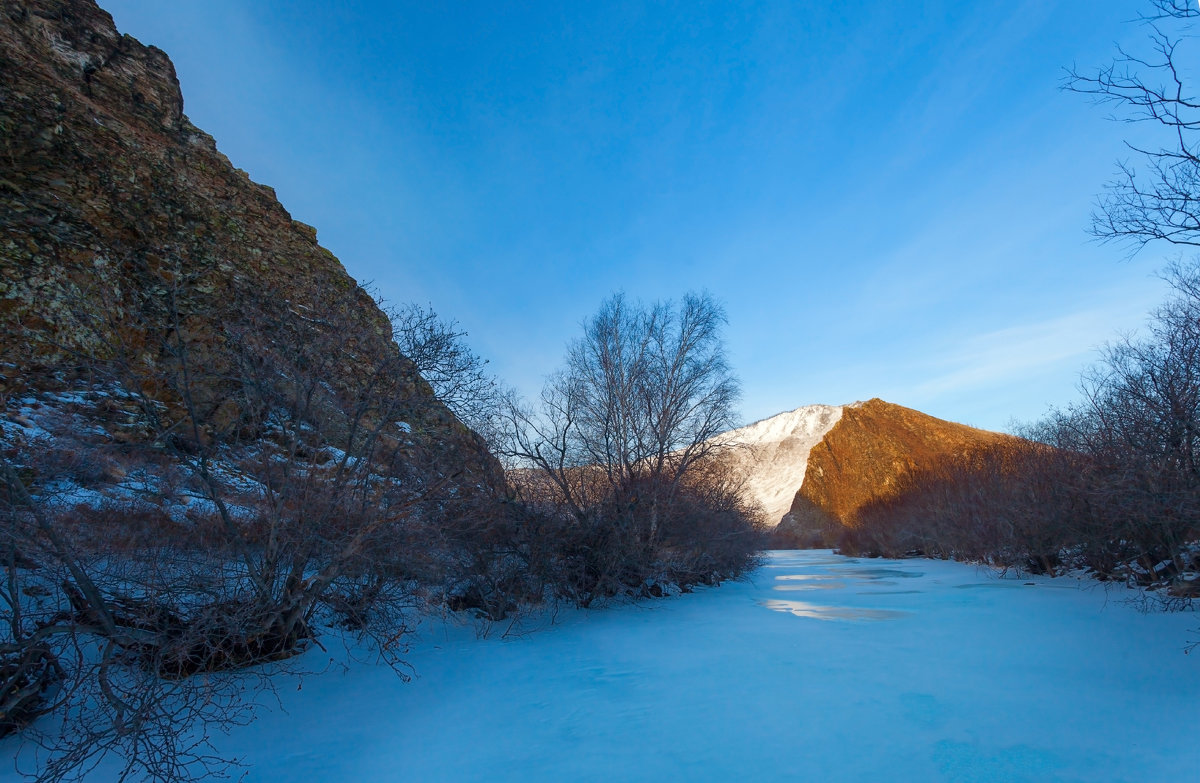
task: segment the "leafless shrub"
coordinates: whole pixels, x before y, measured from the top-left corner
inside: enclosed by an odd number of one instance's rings
[[[727,485],[716,458],[725,447],[716,436],[730,428],[738,386],[725,358],[720,332],[725,314],[708,295],[687,295],[677,308],[669,302],[641,307],[616,294],[585,325],[584,336],[569,346],[566,368],[547,382],[537,408],[510,398],[505,411],[502,453],[518,468],[517,497],[558,523],[562,549],[555,584],[570,600],[586,606],[599,598],[642,591],[647,585],[669,581],[685,585],[742,573],[763,541],[754,534],[753,512],[740,502],[738,490]]]
[[[1087,566],[1104,578],[1116,578],[1147,585],[1169,583],[1176,575],[1195,568],[1192,548],[1200,536],[1200,266],[1176,264],[1166,274],[1175,294],[1154,312],[1144,336],[1124,338],[1105,347],[1101,361],[1083,375],[1081,401],[1024,430],[1031,441],[1026,447],[994,450],[969,460],[959,460],[904,478],[895,494],[866,509],[841,545],[847,551],[895,554],[911,551],[1022,566],[1034,571],[1054,573],[1065,554],[1071,566]]]
[[[1035,571],[1054,573],[1060,550],[1077,540],[1076,536],[1088,525],[1087,511],[1069,482],[1084,465],[1075,455],[1030,442],[1015,443],[941,462],[936,466],[901,476],[893,493],[866,506],[838,544],[846,553],[900,556],[911,554],[981,561],[1005,567],[1016,566]]]
[[[432,307],[413,304],[392,307],[380,302],[392,322],[393,336],[402,353],[410,360],[423,379],[430,384],[438,398],[452,410],[459,419],[489,440],[493,439],[496,415],[499,411],[502,389],[497,379],[487,372],[487,363],[464,342],[467,335],[454,320],[443,318]]]
[[[17,611],[7,638],[0,639],[0,693],[5,694],[4,725],[23,732],[27,747],[42,749],[29,775],[47,781],[81,775],[116,754],[129,775],[171,780],[212,774],[223,765],[207,745],[207,734],[249,718],[241,688],[270,686],[269,678],[229,677],[222,672],[291,659],[314,642],[319,622],[336,622],[375,639],[378,651],[404,671],[395,654],[414,600],[407,584],[426,561],[446,560],[445,554],[409,555],[416,536],[462,505],[485,506],[492,489],[483,446],[463,432],[457,452],[436,441],[435,428],[458,432],[406,358],[368,322],[355,331],[358,292],[326,291],[323,300],[301,311],[265,292],[217,330],[188,312],[189,274],[181,265],[163,270],[144,291],[126,292],[122,307],[96,307],[105,294],[76,279],[63,298],[77,302],[71,343],[49,346],[67,369],[45,371],[65,390],[108,388],[119,423],[90,439],[69,437],[72,419],[57,428],[67,433],[49,452],[19,447],[3,474],[10,568],[5,602],[19,608],[30,585],[45,593],[37,611]],[[18,556],[38,564],[37,576],[17,565]],[[125,479],[129,464],[142,471],[137,483]],[[461,476],[474,459],[476,475]]]

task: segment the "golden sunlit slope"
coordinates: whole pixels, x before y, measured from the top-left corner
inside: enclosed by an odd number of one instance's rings
[[[870,502],[894,494],[898,478],[914,471],[927,470],[946,460],[1018,443],[1015,437],[942,420],[917,411],[877,399],[845,406],[841,418],[810,451],[803,482],[778,530],[779,542],[799,546],[825,546],[834,544],[839,529],[855,526],[857,513]]]

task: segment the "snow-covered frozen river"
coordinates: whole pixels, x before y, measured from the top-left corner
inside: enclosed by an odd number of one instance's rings
[[[823,552],[773,552],[749,580],[674,598],[559,616],[556,624],[514,639],[478,639],[471,628],[427,629],[408,655],[418,677],[406,685],[380,667],[362,665],[305,679],[301,691],[282,690],[286,715],[277,710],[218,742],[219,749],[244,756],[252,781],[685,781],[1200,781],[1200,650],[1185,656],[1186,643],[1200,638],[1200,614],[1141,613],[1127,603],[1134,593],[1085,581],[1008,576],[951,561],[850,559]]]

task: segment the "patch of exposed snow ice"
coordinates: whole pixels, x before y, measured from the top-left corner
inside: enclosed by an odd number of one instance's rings
[[[347,455],[345,451],[331,445],[324,445],[322,448],[322,459],[318,464],[327,465],[337,465],[347,460]]]
[[[27,442],[39,439],[49,439],[52,433],[35,423],[26,412],[24,408],[19,412],[20,420],[13,420],[0,418],[0,440],[7,442],[12,442],[19,436]]]
[[[70,479],[61,479],[49,483],[36,493],[41,501],[50,507],[61,507],[68,508],[78,506],[85,506],[93,508],[100,508],[110,499],[104,493],[92,488],[85,487]]]
[[[736,458],[743,460],[749,471],[747,490],[764,508],[770,524],[777,524],[790,508],[795,495],[803,482],[810,451],[841,418],[844,406],[808,405],[759,421],[719,436],[723,441],[746,447]]]
[[[854,607],[825,606],[801,601],[774,599],[762,601],[762,605],[771,610],[786,612],[798,617],[823,620],[875,621],[901,618],[907,616],[908,612],[892,610]]]
[[[56,392],[46,391],[41,396],[46,400],[63,405],[88,405],[94,403],[94,398],[88,396],[96,394],[92,392],[68,391],[60,392]]]

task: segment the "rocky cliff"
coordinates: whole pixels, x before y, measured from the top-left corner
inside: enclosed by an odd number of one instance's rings
[[[319,368],[326,408],[354,405],[352,390],[377,382],[380,372],[402,404],[403,432],[465,472],[490,481],[500,474],[479,440],[444,407],[393,344],[388,318],[334,257],[317,243],[315,229],[293,220],[270,188],[253,182],[218,151],[212,138],[188,121],[174,67],[165,53],[118,32],[111,17],[90,0],[1,0],[0,15],[0,392],[10,398],[106,366],[121,365],[167,411],[183,406],[179,384],[155,384],[151,379],[187,373],[188,408],[202,433],[236,426],[243,412],[233,398],[249,354],[275,352],[289,370],[275,372],[279,379],[303,367]]]
[[[782,544],[825,546],[835,544],[838,530],[856,525],[856,515],[867,503],[892,494],[899,478],[914,471],[934,468],[939,462],[1013,444],[1019,441],[1011,436],[942,420],[917,411],[877,399],[844,407],[840,418],[810,451],[803,481],[778,531]]]

